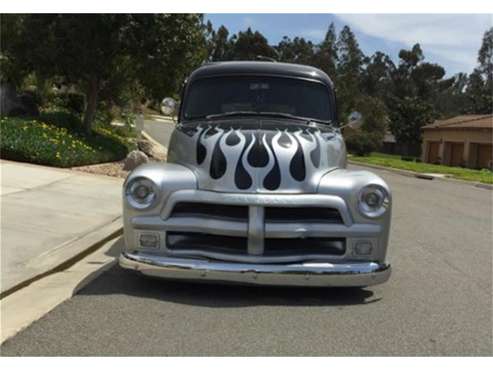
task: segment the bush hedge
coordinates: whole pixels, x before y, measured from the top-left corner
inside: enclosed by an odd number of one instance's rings
[[[359,156],[367,156],[372,152],[378,149],[379,146],[378,139],[374,136],[370,134],[363,131],[357,131],[345,137],[346,146],[349,152],[355,154]]]
[[[80,121],[76,117],[64,112],[43,113],[37,118],[11,117],[0,117],[0,154],[1,158],[60,167],[69,167],[100,163],[114,161],[123,159],[134,145],[129,138],[120,136],[112,132],[109,128],[96,127],[89,136],[82,131]]]

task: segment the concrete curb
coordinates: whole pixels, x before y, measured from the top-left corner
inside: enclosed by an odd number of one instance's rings
[[[47,276],[68,268],[89,254],[93,252],[110,240],[122,234],[122,221],[120,216],[114,220],[85,234],[60,245],[37,258],[35,262],[25,267],[29,270],[26,274],[26,277],[20,282],[0,293],[0,301],[17,291]]]
[[[108,240],[100,248],[74,264],[65,270],[54,273],[41,279],[1,300],[0,304],[2,321],[2,329],[0,335],[0,344],[12,337],[35,321],[39,319],[63,302],[71,298],[79,291],[117,263],[116,252],[111,250],[123,240],[121,238]]]
[[[348,160],[349,164],[365,167],[372,168],[399,174],[403,176],[411,177],[429,180],[438,180],[442,181],[453,182],[461,184],[489,190],[493,190],[493,184],[487,184],[476,182],[457,179],[445,177],[441,177],[410,171],[398,169],[376,165],[363,163],[355,161]]]

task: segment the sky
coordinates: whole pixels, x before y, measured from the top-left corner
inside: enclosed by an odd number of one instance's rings
[[[442,65],[447,70],[447,77],[460,72],[470,73],[477,65],[477,55],[484,32],[493,26],[493,15],[488,14],[356,14],[208,14],[204,18],[211,21],[215,29],[224,24],[231,34],[244,30],[248,27],[261,32],[268,40],[270,44],[276,44],[285,36],[291,37],[300,36],[317,43],[322,40],[330,23],[334,22],[338,34],[344,25],[349,25],[357,37],[360,47],[366,55],[370,55],[379,50],[389,55],[397,63],[399,50],[412,47],[416,43],[420,43],[426,61]]]

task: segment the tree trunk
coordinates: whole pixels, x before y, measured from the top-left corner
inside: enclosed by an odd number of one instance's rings
[[[92,124],[94,120],[95,115],[97,106],[98,94],[98,80],[94,78],[89,81],[89,85],[86,94],[86,108],[84,114],[83,125],[85,130],[87,134],[90,134],[92,130]]]

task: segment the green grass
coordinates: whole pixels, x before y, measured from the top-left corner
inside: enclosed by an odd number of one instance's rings
[[[14,117],[0,117],[0,150],[1,158],[59,167],[69,167],[115,161],[123,159],[132,148],[133,144],[129,138],[119,135],[108,128],[101,126],[95,127],[91,135],[84,134],[79,119],[64,112],[49,112],[36,118]]]
[[[403,161],[400,156],[380,153],[372,153],[368,156],[355,156],[355,155],[348,157],[351,161],[370,164],[422,173],[431,173],[444,174],[457,179],[480,182],[482,183],[493,184],[493,172],[486,169],[479,170],[455,167],[410,161]]]

